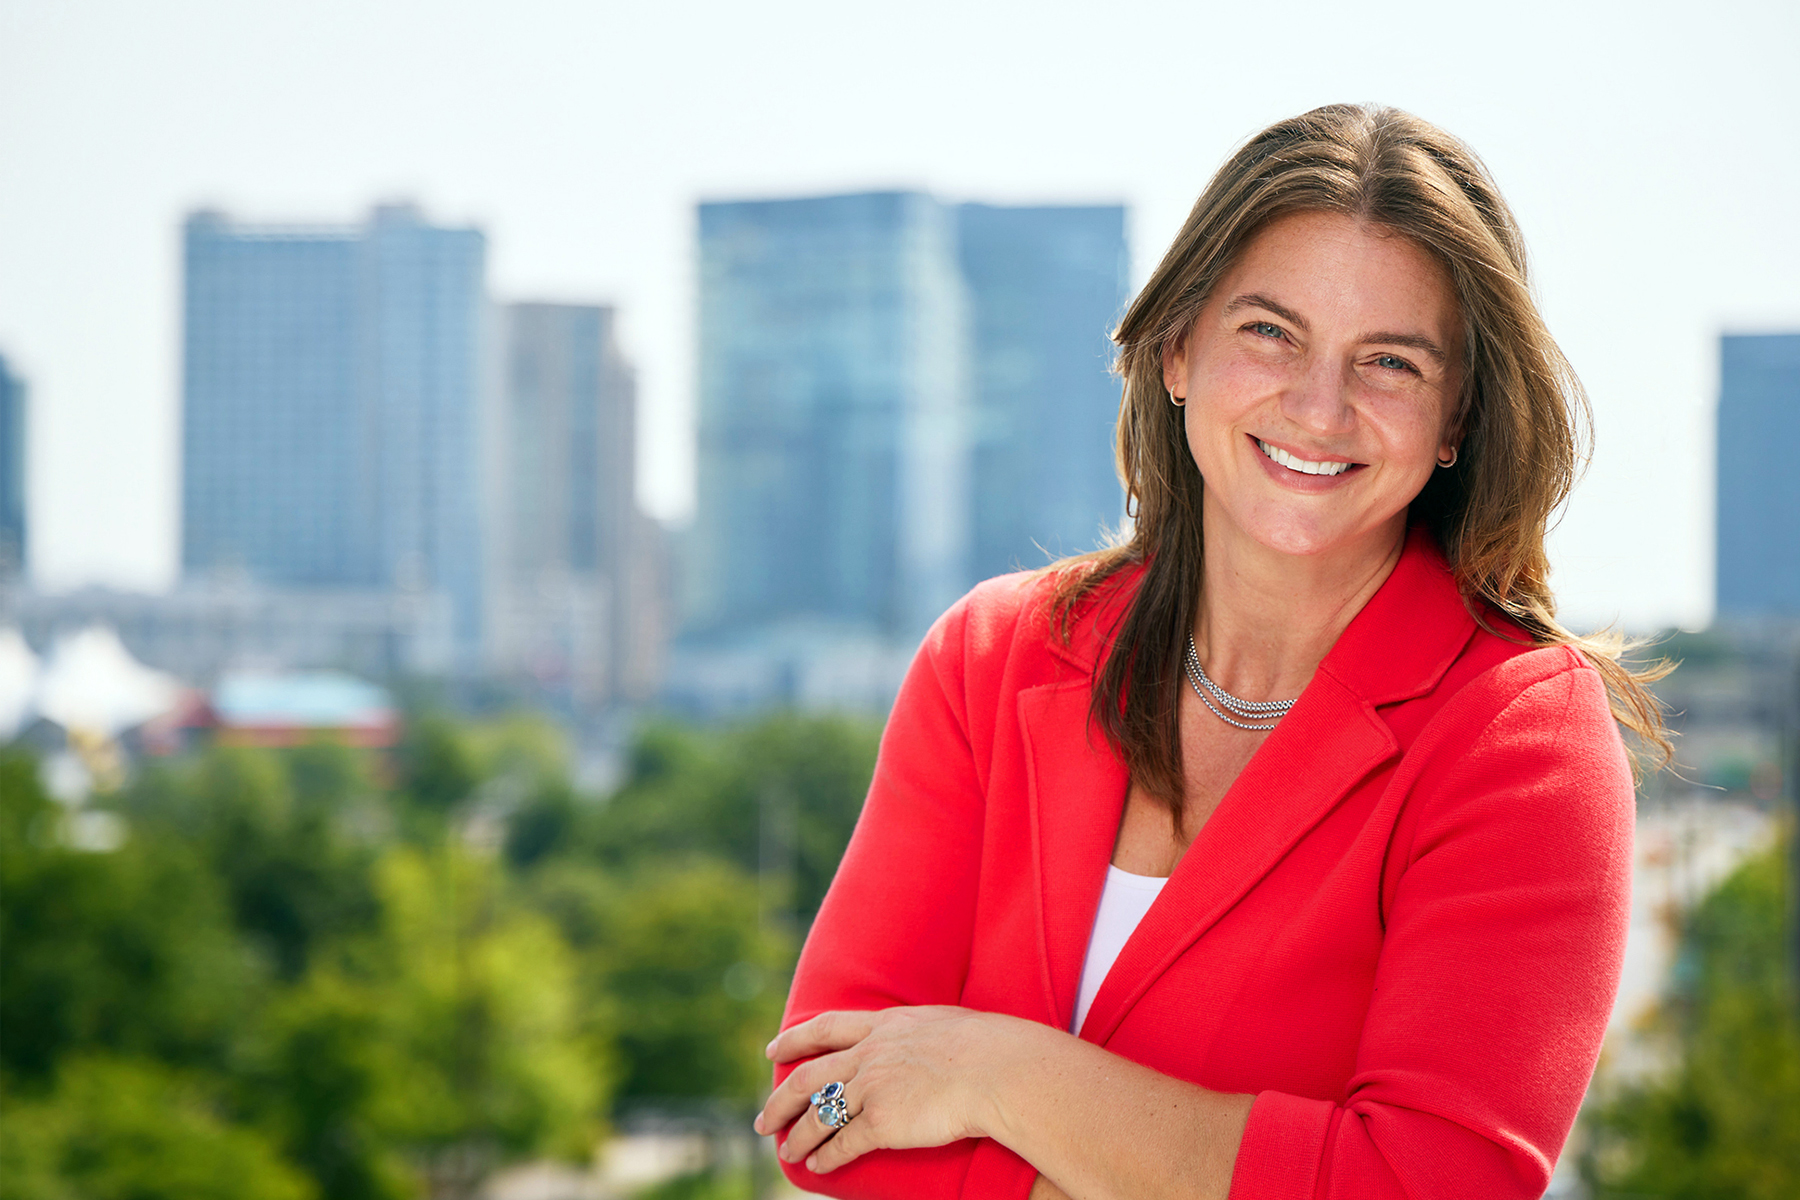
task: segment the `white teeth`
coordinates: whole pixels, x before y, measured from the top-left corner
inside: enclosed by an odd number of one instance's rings
[[[1259,439],[1258,444],[1263,453],[1278,464],[1297,472],[1315,475],[1335,476],[1348,469],[1353,464],[1346,462],[1317,462],[1301,459]]]

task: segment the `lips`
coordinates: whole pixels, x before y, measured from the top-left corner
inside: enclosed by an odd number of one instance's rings
[[[1360,464],[1343,461],[1314,461],[1301,458],[1257,438],[1256,443],[1263,454],[1271,460],[1289,470],[1301,474],[1320,476],[1336,476]]]

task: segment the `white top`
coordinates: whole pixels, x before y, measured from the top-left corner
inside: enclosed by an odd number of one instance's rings
[[[1166,878],[1131,874],[1110,865],[1082,969],[1077,1005],[1070,1031],[1078,1034],[1100,987],[1129,938],[1167,882]]]

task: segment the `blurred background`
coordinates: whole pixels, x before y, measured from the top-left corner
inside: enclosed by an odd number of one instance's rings
[[[1770,1197],[1800,1195],[1800,1044],[1791,835],[1800,764],[1800,471],[1800,9],[1763,0],[1722,13],[1679,4],[1232,7],[1190,4],[615,4],[6,0],[0,9],[0,1197],[488,1197],[498,1200],[773,1196],[784,1186],[748,1129],[794,956],[856,817],[886,709],[925,624],[976,580],[1089,548],[1123,516],[1112,460],[1108,332],[1218,164],[1254,130],[1323,102],[1370,99],[1407,108],[1466,138],[1486,159],[1527,232],[1542,310],[1592,395],[1595,456],[1551,543],[1565,622],[1661,637],[1680,766],[1643,782],[1628,968],[1600,1072],[1551,1194]]]

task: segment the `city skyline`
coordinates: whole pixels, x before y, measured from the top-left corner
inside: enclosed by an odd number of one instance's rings
[[[1800,328],[1800,234],[1770,200],[1800,187],[1800,151],[1767,133],[1761,115],[1795,111],[1800,89],[1784,49],[1800,39],[1800,12],[1769,2],[1725,23],[1672,4],[1577,10],[1530,3],[1505,25],[1420,4],[1387,12],[1374,54],[1365,16],[1323,4],[1288,18],[1280,55],[1207,52],[1247,36],[1241,19],[1169,4],[1128,4],[1103,20],[1076,8],[939,7],[852,17],[798,0],[756,14],[707,4],[615,12],[536,0],[504,10],[474,2],[420,16],[404,3],[334,7],[298,14],[181,0],[150,12],[114,2],[79,11],[19,5],[0,14],[0,217],[0,343],[33,394],[33,569],[42,585],[166,586],[177,562],[176,221],[194,205],[213,201],[258,220],[300,212],[350,220],[375,197],[412,196],[454,222],[482,224],[494,239],[493,280],[507,294],[615,304],[642,381],[641,494],[659,516],[692,507],[693,198],[779,196],[899,187],[1002,203],[1126,202],[1133,211],[1131,281],[1141,282],[1207,176],[1237,142],[1267,122],[1328,100],[1373,98],[1406,107],[1467,138],[1491,165],[1530,243],[1543,310],[1595,399],[1597,458],[1551,545],[1563,610],[1577,623],[1695,624],[1711,612],[1717,334]],[[1144,62],[1145,31],[1165,57]]]

